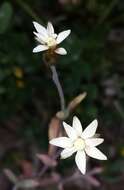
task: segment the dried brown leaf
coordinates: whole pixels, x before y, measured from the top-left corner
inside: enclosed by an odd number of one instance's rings
[[[48,133],[49,140],[50,140],[57,137],[62,136],[62,133],[61,120],[56,117],[53,117],[50,123]],[[53,155],[55,153],[56,147],[52,145],[49,144],[49,148],[48,151],[49,155]]]
[[[48,134],[49,138],[49,140],[50,140],[59,136],[60,136],[61,128],[61,123],[60,119],[59,119],[55,117],[53,117],[50,123],[49,128]]]
[[[86,96],[87,95],[85,91],[84,93],[81,94],[76,97],[69,103],[68,108],[69,112],[72,112],[82,101],[82,99],[83,101]]]
[[[15,189],[25,188],[25,189],[38,187],[39,186],[39,182],[35,180],[31,179],[23,179],[25,180],[18,181],[15,186]]]
[[[100,185],[100,183],[95,177],[87,175],[85,178],[88,182],[89,183],[95,187],[99,187]]]
[[[86,96],[86,93],[85,92],[81,94],[74,98],[69,104],[67,108],[68,109],[66,109],[63,111],[61,111],[57,112],[56,117],[60,119],[60,120],[64,120],[68,118],[70,113],[71,112],[77,107]]]
[[[55,167],[57,164],[56,160],[52,159],[49,155],[45,154],[37,154],[37,157],[47,166],[51,167]]]
[[[8,169],[4,169],[4,173],[12,183],[15,183],[13,184],[17,183],[18,179],[14,173],[10,170]]]
[[[60,119],[61,120],[65,120],[69,115],[69,110],[67,109],[63,110],[65,111],[60,111],[56,113],[56,117]]]
[[[31,177],[33,173],[33,167],[31,162],[26,160],[21,160],[19,164],[20,165],[22,170],[23,176],[27,177]]]
[[[91,171],[90,170],[88,174],[90,175],[94,175],[99,174],[103,172],[103,168],[101,167],[97,167],[93,168]]]

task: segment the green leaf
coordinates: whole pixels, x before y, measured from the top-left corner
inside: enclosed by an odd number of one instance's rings
[[[0,34],[3,34],[5,31],[6,33],[6,31],[8,27],[9,26],[13,11],[11,4],[7,2],[4,2],[0,8]]]

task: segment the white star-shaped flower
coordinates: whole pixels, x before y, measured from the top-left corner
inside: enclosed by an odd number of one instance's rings
[[[47,28],[44,27],[36,22],[33,22],[35,28],[37,32],[34,32],[35,36],[36,36],[36,40],[41,44],[37,46],[33,49],[34,54],[35,53],[43,51],[50,49],[54,51],[56,53],[62,55],[66,55],[67,53],[67,52],[64,48],[60,47],[58,49],[58,44],[60,44],[64,39],[68,37],[71,31],[72,30],[66,30],[62,32],[61,32],[57,35],[54,31],[54,30],[53,26],[51,22],[48,22],[47,27]]]
[[[97,128],[98,124],[97,120],[95,120],[87,126],[87,127],[83,132],[82,127],[82,126],[79,120],[75,115],[73,118],[73,122],[72,127],[66,123],[64,122],[63,121],[64,128],[68,136],[69,137],[63,137],[55,138],[50,141],[50,145],[51,144],[65,149],[61,152],[61,158],[64,159],[69,157],[73,155],[72,154],[76,152],[75,161],[77,166],[81,172],[81,173],[85,174],[86,170],[86,154],[91,157],[96,159],[103,160],[107,160],[107,158],[100,150],[95,147],[100,144],[105,140],[102,138],[97,138],[94,136]]]

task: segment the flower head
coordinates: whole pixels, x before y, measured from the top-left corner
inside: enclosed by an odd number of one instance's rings
[[[95,147],[97,146],[103,142],[105,140],[102,138],[97,138],[94,136],[97,128],[98,123],[97,120],[95,120],[91,123],[88,126],[83,132],[82,127],[82,126],[79,120],[76,116],[74,116],[73,121],[72,128],[71,126],[64,122],[63,121],[64,128],[68,136],[69,137],[61,137],[53,139],[50,141],[50,145],[51,144],[65,149],[61,152],[61,158],[64,159],[69,157],[72,156],[73,153],[76,153],[75,160],[77,166],[81,172],[81,173],[85,174],[86,170],[86,154],[91,157],[96,159],[103,160],[107,160],[107,157],[98,149]]]
[[[63,48],[62,47],[58,48],[58,44],[59,44],[66,38],[67,38],[71,31],[72,30],[68,30],[61,32],[57,35],[54,31],[54,30],[53,26],[51,22],[48,22],[47,27],[47,28],[44,27],[36,22],[33,22],[35,28],[37,32],[34,32],[35,36],[36,36],[36,40],[41,44],[37,46],[33,49],[34,54],[35,53],[47,50],[49,49],[58,54],[62,55],[66,55],[67,53],[67,51]]]

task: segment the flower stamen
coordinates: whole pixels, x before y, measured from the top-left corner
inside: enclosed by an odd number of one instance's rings
[[[83,150],[85,147],[85,142],[82,138],[78,138],[74,143],[74,148],[75,146],[76,150]]]
[[[48,37],[46,41],[48,47],[54,47],[58,44],[56,44],[56,40],[54,38],[50,37]]]

